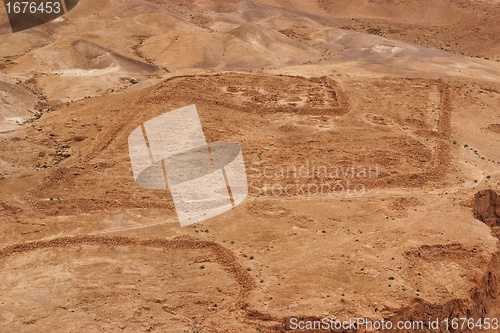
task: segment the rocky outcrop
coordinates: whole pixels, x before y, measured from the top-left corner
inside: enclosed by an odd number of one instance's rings
[[[500,195],[494,190],[489,189],[487,190],[483,190],[475,194],[474,203],[474,214],[475,218],[485,223],[491,227],[500,226]]]

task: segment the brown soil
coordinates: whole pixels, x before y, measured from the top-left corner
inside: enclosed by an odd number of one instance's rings
[[[498,4],[494,1],[390,2],[357,0],[350,2],[260,0],[255,2],[219,1],[88,1],[80,3],[60,20],[12,35],[7,25],[1,25],[0,98],[0,274],[0,332],[281,332],[290,327],[291,318],[348,320],[357,318],[407,320],[500,317],[498,204],[494,194],[500,186],[498,112],[500,104],[500,70],[497,31]],[[180,228],[170,192],[140,189],[134,182],[129,160],[128,137],[132,130],[151,118],[188,104],[196,104],[207,140],[234,142],[242,147],[250,193],[244,202],[227,213],[188,227]]]

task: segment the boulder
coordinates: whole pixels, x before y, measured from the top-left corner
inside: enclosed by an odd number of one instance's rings
[[[485,223],[491,227],[496,226],[500,226],[500,195],[494,190],[489,189],[480,191],[475,194],[474,203],[474,214],[475,218]]]

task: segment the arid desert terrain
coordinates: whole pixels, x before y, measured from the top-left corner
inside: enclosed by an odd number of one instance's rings
[[[73,10],[51,22],[13,34],[4,7],[0,6],[0,310],[0,332],[60,333],[65,332],[284,332],[292,329],[293,320],[351,319],[423,321],[468,317],[477,320],[500,318],[500,39],[500,0],[363,0],[341,1],[311,0],[263,0],[247,1],[81,0]],[[228,212],[186,227],[180,226],[170,191],[138,188],[132,175],[128,144],[129,134],[144,122],[169,111],[195,103],[208,142],[225,141],[240,145],[245,165],[249,191],[246,199]],[[499,332],[475,326],[458,328],[450,332]],[[399,332],[446,332],[443,325]]]

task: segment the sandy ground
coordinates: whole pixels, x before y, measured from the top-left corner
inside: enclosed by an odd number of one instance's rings
[[[320,2],[236,2],[192,1],[177,5],[160,1],[91,1],[80,4],[61,19],[14,35],[2,24],[2,57],[0,83],[0,276],[0,332],[282,332],[289,326],[290,317],[385,320],[472,317],[500,317],[498,231],[473,218],[472,200],[478,189],[500,189],[500,76],[499,51],[493,35],[499,6],[496,1],[436,2],[433,11],[424,11],[426,3],[400,2],[388,11],[386,2],[358,0],[349,5]],[[250,192],[245,202],[226,213],[189,227],[180,228],[169,191],[142,190],[135,185],[130,165],[127,140],[131,130],[159,114],[196,103],[207,141],[237,142],[242,148]],[[466,34],[467,29],[477,26],[476,35]],[[285,172],[303,167],[304,173]]]

